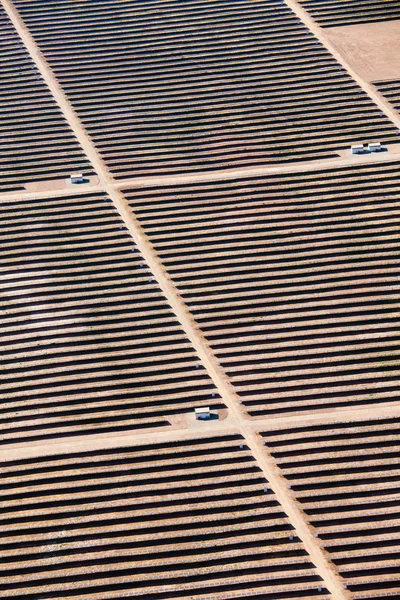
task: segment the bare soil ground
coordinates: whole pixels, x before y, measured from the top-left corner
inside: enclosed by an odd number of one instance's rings
[[[87,183],[83,184],[71,184],[69,180],[64,178],[60,179],[41,181],[28,182],[24,185],[25,189],[29,192],[55,191],[63,189],[69,189],[72,191],[76,191],[79,187],[79,191],[83,190],[86,186],[95,186],[99,185],[99,176],[86,176]]]
[[[400,20],[331,28],[324,30],[324,35],[357,73],[361,77],[368,82],[380,80],[388,80],[400,78]]]

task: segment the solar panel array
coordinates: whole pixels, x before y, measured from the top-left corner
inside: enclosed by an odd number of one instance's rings
[[[399,289],[398,235],[400,187],[398,161],[341,168],[151,188],[133,189],[127,192],[129,202],[233,383],[249,413],[255,417],[398,401],[399,351],[398,311]]]
[[[336,156],[336,151],[355,143],[367,143],[376,139],[386,143],[396,141],[396,128],[291,11],[279,0],[236,1],[206,0],[144,2],[140,0],[95,0],[88,2],[41,0],[17,0],[15,4],[111,171],[118,178],[214,170],[242,166],[270,164]]]
[[[1,298],[2,302],[0,364],[2,380],[0,392],[0,444],[113,432],[169,425],[168,415],[192,411],[198,405],[222,406],[212,382],[197,358],[192,347],[120,218],[107,196],[97,193],[44,199],[3,202],[0,220],[0,270],[2,278]]]
[[[393,105],[396,110],[400,111],[400,80],[388,80],[384,81],[373,82],[375,86],[382,95]]]
[[[321,27],[334,27],[385,21],[400,19],[400,3],[396,0],[346,0],[345,2],[342,0],[299,0],[300,4],[308,11]]]
[[[25,183],[65,178],[76,169],[90,175],[93,170],[44,82],[43,82],[35,65],[3,10],[0,9],[0,42],[1,46],[0,67],[0,81],[1,85],[0,104],[1,121],[0,126],[0,192],[24,190]]]
[[[397,597],[400,584],[399,546],[400,538],[398,506],[400,490],[399,448],[400,444],[400,425],[398,417],[376,420],[353,422],[327,422],[308,426],[290,427],[264,432],[264,439],[287,479],[293,493],[299,502],[345,582],[354,599]]]
[[[0,463],[1,489],[0,598],[28,600],[116,600],[132,597],[148,600],[332,600],[377,599],[400,596],[399,518],[399,356],[399,162],[387,155],[349,158],[349,166],[300,166],[304,160],[338,157],[338,151],[356,143],[398,142],[397,129],[281,0],[14,0],[0,0],[11,13],[15,4],[28,30],[18,36],[4,12],[0,11],[1,140],[2,191],[25,191],[24,183],[65,177],[75,170],[94,173],[23,44],[33,36],[89,136],[107,165],[98,164],[98,185],[3,196],[0,217]],[[399,2],[306,0],[301,3],[323,27],[400,18]],[[248,177],[239,170],[235,178],[215,174],[226,168],[286,163],[299,160],[299,169]],[[143,246],[158,253],[147,264],[127,229],[129,210],[121,220],[121,188],[134,214]],[[122,179],[190,173],[188,180],[168,178],[168,186]],[[154,278],[155,263],[158,279],[171,277],[178,291],[170,304]],[[398,81],[374,84],[398,108]],[[194,409],[208,407],[220,413],[207,422],[195,421]],[[181,299],[200,326],[179,323]],[[198,356],[212,348],[218,365],[204,367]],[[386,415],[373,420],[369,410],[384,406]]]
[[[84,598],[98,600],[138,597],[155,600],[201,598],[205,600],[249,598],[326,599],[330,598],[301,543],[240,435],[226,435],[153,445],[123,447],[110,450],[51,455],[38,459],[23,459],[1,463],[4,486],[0,521],[3,534],[0,553],[2,560],[0,597],[28,599]]]

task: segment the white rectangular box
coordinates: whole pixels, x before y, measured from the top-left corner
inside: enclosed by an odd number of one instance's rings
[[[84,182],[84,178],[82,173],[74,173],[70,175],[70,183],[73,184],[82,183]]]
[[[351,148],[351,153],[354,154],[360,154],[364,153],[364,146],[362,145],[352,145]]]
[[[210,418],[210,408],[208,407],[205,407],[201,408],[195,408],[195,412],[196,420],[205,420]]]
[[[368,150],[371,152],[377,152],[381,151],[382,147],[380,142],[375,142],[377,143],[369,143],[368,146]]]

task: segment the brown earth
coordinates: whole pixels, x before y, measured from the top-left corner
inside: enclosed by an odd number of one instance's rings
[[[400,78],[400,20],[330,28],[324,30],[324,35],[357,73],[361,77],[368,82]]]
[[[71,184],[69,179],[59,179],[43,181],[39,181],[29,182],[24,185],[25,189],[29,192],[33,192],[56,191],[64,189],[68,189],[75,192],[78,188],[79,191],[86,190],[89,186],[94,187],[99,185],[99,178],[96,176],[87,176],[86,179],[87,183],[83,184]]]

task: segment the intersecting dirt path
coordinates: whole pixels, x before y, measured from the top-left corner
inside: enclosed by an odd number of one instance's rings
[[[373,85],[363,79],[352,67],[343,55],[339,53],[337,49],[332,43],[324,31],[301,5],[297,0],[283,0],[286,4],[298,17],[324,46],[328,49],[331,54],[346,70],[364,91],[369,95],[371,99],[381,110],[395,125],[400,130],[400,115],[396,110]]]
[[[211,350],[202,332],[191,314],[137,219],[131,210],[123,194],[120,190],[121,184],[115,181],[50,68],[10,0],[0,0],[2,4],[69,124],[76,136],[99,178],[99,188],[109,195],[166,297],[187,336],[193,345],[229,410],[230,416],[229,426],[242,434],[282,507],[296,530],[325,584],[335,600],[343,600],[350,597],[349,592],[344,588],[343,581],[322,547],[320,542],[287,484],[275,462],[265,447],[257,431],[262,425],[262,421],[249,421],[244,414],[238,397],[230,383],[228,377]],[[344,65],[385,114],[400,128],[400,117],[384,99],[370,85],[356,77],[348,66]],[[328,48],[335,57],[335,52],[325,40],[321,30],[295,0],[286,0],[287,4]],[[68,444],[63,442],[40,447],[42,453],[46,453],[65,450]],[[143,435],[123,436],[124,442],[134,443],[147,439],[154,442],[154,433],[150,438]],[[179,440],[179,431],[158,433],[157,439]],[[226,172],[207,173],[204,178],[210,181],[227,176]],[[241,168],[229,173],[229,177],[237,177],[247,175],[251,170]],[[103,447],[116,442],[108,440],[96,440],[94,436],[90,442],[92,446],[98,444]],[[316,168],[331,164],[337,166],[341,160],[315,162]],[[279,172],[279,168],[269,167],[263,170],[255,168],[254,173]],[[192,431],[181,432],[181,437],[194,437],[199,434]],[[25,449],[25,455],[37,453],[38,448]],[[182,177],[168,178],[168,182],[182,182]],[[349,421],[352,416],[352,411],[345,411],[345,416]],[[69,447],[76,447],[76,442],[71,442]],[[136,179],[131,185],[141,184]],[[207,429],[203,429],[201,435],[206,435]],[[150,182],[157,183],[156,177]],[[278,424],[279,419],[274,419],[274,423]]]

